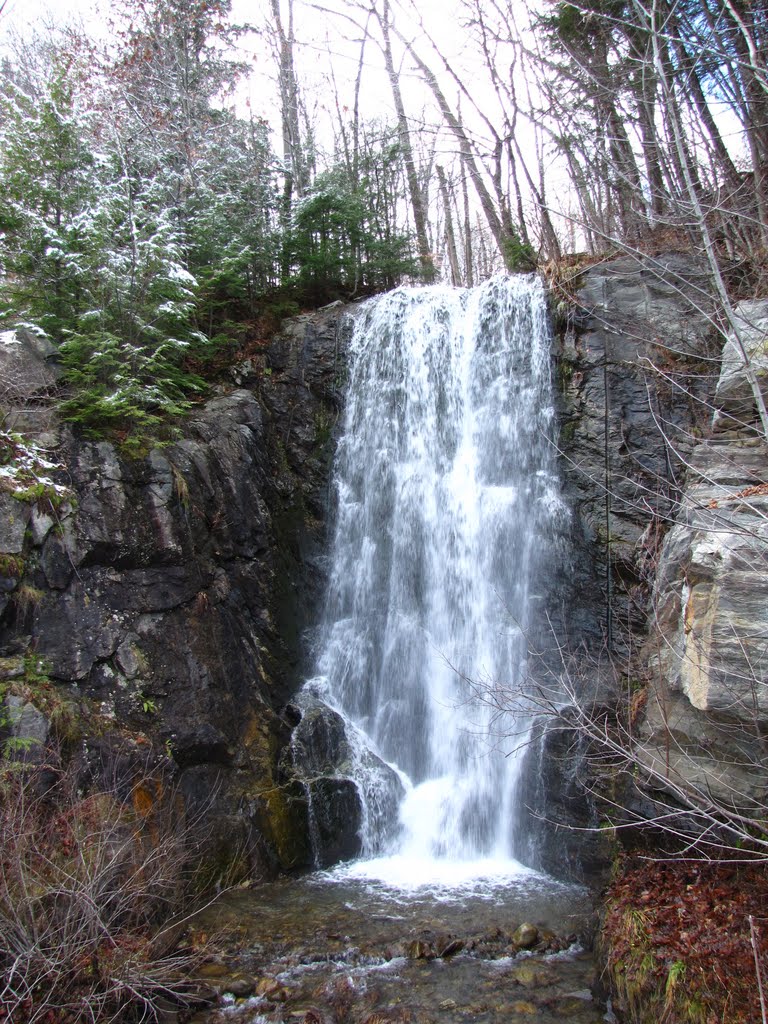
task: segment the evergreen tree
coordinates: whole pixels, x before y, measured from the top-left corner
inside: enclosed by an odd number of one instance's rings
[[[88,142],[90,116],[69,80],[66,66],[54,66],[48,79],[24,90],[11,78],[5,77],[0,102],[0,183],[5,201],[0,210],[0,229],[4,238],[0,255],[4,280],[0,312],[5,322],[30,321],[53,337],[73,327],[83,303],[82,257],[89,244],[90,225],[87,213],[99,190],[99,164]]]
[[[5,82],[0,184],[9,200],[2,214],[3,246],[2,315],[8,327],[28,322],[58,345],[72,395],[63,405],[64,414],[93,429],[110,425],[142,430],[187,407],[186,391],[202,387],[202,382],[181,368],[188,346],[204,339],[192,326],[196,281],[186,269],[181,233],[174,210],[165,205],[166,191],[158,181],[142,178],[127,169],[120,140],[97,129],[95,110],[72,85],[64,67],[54,65],[50,75],[25,92],[9,79]]]
[[[400,231],[396,223],[396,206],[404,171],[401,151],[390,130],[372,123],[358,129],[362,144],[355,169],[343,160],[318,176],[303,199],[295,205],[292,233],[292,253],[296,283],[310,301],[319,302],[340,296],[370,294],[391,288],[405,276],[418,278],[421,272],[411,237]]]
[[[211,132],[198,153],[196,188],[188,203],[189,266],[201,283],[199,318],[212,329],[215,322],[225,317],[249,316],[256,313],[261,296],[280,285],[279,265],[281,244],[278,216],[279,203],[275,159],[270,146],[268,125],[262,121],[244,121],[227,112],[219,112],[215,132]]]

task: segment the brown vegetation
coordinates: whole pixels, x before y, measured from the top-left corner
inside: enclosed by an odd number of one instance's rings
[[[194,987],[186,978],[199,961],[200,952],[175,951],[191,886],[182,866],[189,861],[191,832],[172,794],[165,794],[162,779],[145,773],[119,795],[114,787],[96,787],[84,794],[84,778],[73,769],[59,770],[49,764],[33,768],[8,760],[0,782],[0,1020],[15,1024],[78,1024],[85,1021],[156,1021],[162,1009],[194,1003]]]
[[[763,865],[738,865],[680,861],[664,862],[628,858],[622,862],[607,895],[602,941],[606,978],[619,1001],[618,1008],[632,1024],[742,1024],[764,1020],[761,990],[768,978],[768,873]]]

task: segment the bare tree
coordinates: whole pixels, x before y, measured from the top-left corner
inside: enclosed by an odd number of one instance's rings
[[[300,123],[300,92],[295,66],[294,0],[283,0],[283,8],[280,0],[270,0],[270,24],[275,58],[277,66],[282,129],[284,172],[284,210],[290,210],[292,196],[303,196],[309,184],[309,172],[303,147]]]
[[[392,35],[397,34],[393,24],[391,8],[388,0],[381,0],[380,4],[373,4],[372,11],[381,32],[381,47],[395,107],[399,132],[399,140],[405,164],[410,198],[423,277],[428,282],[435,277],[435,267],[427,233],[428,222],[427,201],[416,168],[410,131],[401,89],[399,72],[396,68],[392,46]]]
[[[451,284],[456,285],[461,284],[461,276],[453,222],[452,201],[444,169],[439,163],[436,167],[436,171],[443,202],[443,209],[445,221],[445,238],[451,274]]]

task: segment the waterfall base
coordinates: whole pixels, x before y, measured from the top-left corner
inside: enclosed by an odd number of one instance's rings
[[[264,1024],[292,1020],[302,1024],[341,1020],[388,1024],[434,1024],[522,1024],[534,1019],[541,1024],[598,1024],[605,1021],[605,1008],[593,991],[596,974],[591,954],[587,952],[594,911],[587,891],[530,873],[516,879],[453,887],[421,886],[408,893],[373,880],[348,877],[344,868],[225,894],[194,926],[209,934],[232,934],[232,947],[221,950],[221,962],[231,974],[215,982],[222,994],[222,1009],[198,1016],[196,1024]]]
[[[468,896],[495,887],[502,887],[520,882],[533,884],[544,879],[542,875],[512,859],[495,859],[459,860],[434,858],[428,855],[416,856],[405,852],[366,860],[358,860],[341,866],[334,871],[335,878],[379,883],[407,894],[420,890],[433,893],[454,894],[451,898],[460,898],[461,894]]]

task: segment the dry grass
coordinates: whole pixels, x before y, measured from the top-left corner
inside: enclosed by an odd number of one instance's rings
[[[6,769],[0,794],[0,1018],[15,1024],[77,1024],[87,1022],[158,1020],[162,1007],[185,1005],[194,1000],[194,988],[186,979],[203,954],[173,952],[189,894],[182,867],[190,856],[190,833],[172,796],[165,796],[161,781],[147,776],[134,784],[127,800],[101,789],[84,796],[79,790],[74,772],[53,773],[50,767]]]

